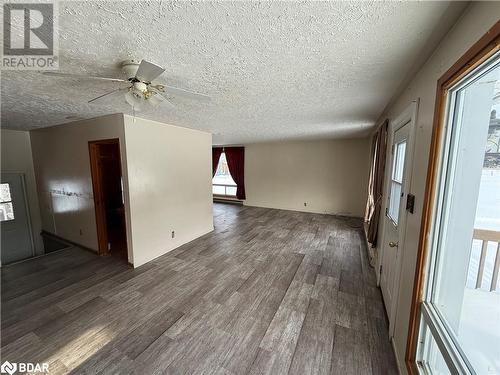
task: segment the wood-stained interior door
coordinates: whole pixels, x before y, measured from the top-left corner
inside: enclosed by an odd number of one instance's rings
[[[99,255],[112,255],[120,258],[127,259],[127,249],[125,217],[121,162],[119,140],[117,139],[94,141],[89,142],[89,147],[95,208],[99,250]]]

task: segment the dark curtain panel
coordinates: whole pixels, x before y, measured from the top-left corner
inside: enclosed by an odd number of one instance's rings
[[[212,149],[212,176],[214,177],[219,163],[220,157],[223,151],[223,148],[221,147],[215,147],[213,148]]]
[[[245,189],[244,182],[244,147],[225,147],[224,150],[230,174],[237,185],[237,191],[236,195],[237,199],[246,199]]]
[[[373,136],[372,140],[370,158],[370,170],[368,190],[368,196],[366,205],[365,214],[364,218],[366,222],[369,222],[373,212],[374,206],[374,176],[376,161],[376,156],[378,136],[378,132]]]
[[[383,195],[383,189],[385,168],[387,143],[388,123],[387,119],[382,125],[374,136],[374,140],[372,146],[372,164],[370,173],[369,192],[366,214],[365,218],[368,222],[368,229],[367,238],[372,247],[377,246],[377,240],[378,228],[380,219]]]

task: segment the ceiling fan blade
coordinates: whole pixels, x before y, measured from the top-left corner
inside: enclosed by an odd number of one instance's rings
[[[78,74],[64,73],[49,71],[45,71],[40,73],[44,74],[43,75],[59,77],[62,77],[78,79],[85,79],[100,80],[116,82],[127,82],[129,81],[121,79],[115,78],[102,77],[94,76],[82,75]]]
[[[165,85],[161,85],[159,86],[163,86],[163,90],[168,93],[170,93],[174,95],[182,96],[188,98],[207,102],[211,100],[210,96],[181,88]]]
[[[118,94],[122,95],[124,90],[126,90],[129,88],[119,88],[112,91],[106,93],[90,100],[89,99],[88,103],[92,103],[101,100],[106,97],[107,98],[109,98],[113,96],[118,96]]]
[[[167,107],[171,109],[176,109],[175,105],[171,102],[159,92],[155,89],[155,94],[150,97],[147,101],[153,106],[157,106],[161,104],[165,107]]]
[[[136,74],[136,78],[141,81],[146,82],[150,82],[152,81],[159,76],[165,71],[165,69],[159,66],[149,62],[145,60],[142,60],[139,66]]]
[[[172,110],[172,109],[176,109],[176,107],[168,100],[163,100],[161,103],[163,106],[168,108]]]

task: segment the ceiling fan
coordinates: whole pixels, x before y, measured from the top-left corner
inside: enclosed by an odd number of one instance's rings
[[[42,74],[50,76],[74,78],[89,80],[97,80],[124,83],[128,85],[116,89],[99,96],[88,101],[89,103],[93,103],[105,98],[124,96],[125,100],[132,106],[135,111],[140,111],[146,106],[155,106],[162,104],[171,107],[175,107],[165,95],[166,94],[178,95],[192,99],[204,101],[210,101],[210,96],[203,94],[164,84],[153,84],[153,80],[157,79],[166,69],[145,60],[127,60],[122,62],[121,66],[123,71],[126,75],[127,79],[101,77],[49,71],[42,72]]]

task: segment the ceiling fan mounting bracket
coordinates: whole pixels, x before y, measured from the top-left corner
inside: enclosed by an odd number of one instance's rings
[[[121,63],[122,71],[125,73],[128,80],[132,81],[135,77],[140,64],[141,60],[135,59],[129,59],[131,60],[126,60]]]

